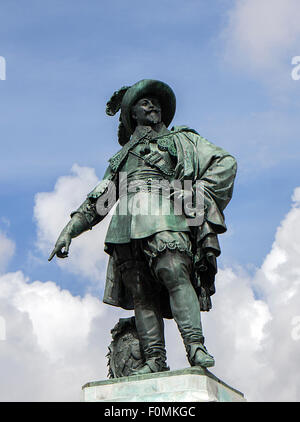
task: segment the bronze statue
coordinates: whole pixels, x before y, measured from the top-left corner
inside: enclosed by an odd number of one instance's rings
[[[122,149],[109,160],[109,165],[103,179],[88,196],[81,206],[71,214],[71,220],[62,231],[50,256],[49,261],[56,255],[61,258],[67,257],[71,240],[100,222],[119,198],[119,203],[112,217],[105,241],[105,251],[110,255],[103,301],[108,304],[135,311],[135,323],[144,363],[130,374],[142,374],[167,370],[163,318],[174,318],[177,324],[186,348],[188,360],[191,366],[212,367],[215,361],[204,345],[200,311],[208,311],[211,307],[211,295],[215,293],[216,258],[221,254],[217,236],[226,231],[223,211],[231,199],[236,171],[236,161],[230,154],[201,137],[195,130],[182,126],[167,129],[175,114],[176,100],[172,89],[161,81],[145,79],[129,87],[124,87],[114,93],[107,105],[106,113],[113,116],[121,109],[118,136]],[[161,212],[168,207],[168,212]]]

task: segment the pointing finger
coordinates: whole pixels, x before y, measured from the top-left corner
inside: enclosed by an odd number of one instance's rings
[[[48,260],[50,262],[56,253],[56,248],[54,248],[49,257]]]

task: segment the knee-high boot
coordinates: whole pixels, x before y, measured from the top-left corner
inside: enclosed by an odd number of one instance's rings
[[[149,283],[143,270],[136,268],[132,268],[126,272],[126,284],[132,293],[134,304],[136,326],[138,335],[145,360],[144,366],[132,372],[132,374],[139,374],[164,371],[169,370],[166,364],[166,355],[164,335],[164,325],[160,310],[158,305],[158,301],[155,301],[154,293]]]
[[[202,330],[201,317],[199,302],[195,291],[190,280],[191,264],[191,260],[188,255],[175,251],[166,251],[158,258],[154,268],[156,274],[158,278],[167,289],[170,297],[170,304],[173,316],[176,322],[186,348],[188,360],[191,366],[200,366],[207,367],[215,365],[213,357],[209,355],[204,345],[204,338]]]

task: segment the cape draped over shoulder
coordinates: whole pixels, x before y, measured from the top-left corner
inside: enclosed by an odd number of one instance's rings
[[[171,129],[177,152],[177,162],[174,179],[179,181],[190,180],[196,189],[199,182],[204,196],[204,219],[201,219],[201,225],[191,227],[194,249],[194,270],[191,277],[193,285],[199,298],[201,311],[208,311],[211,307],[210,296],[215,293],[215,275],[217,271],[216,257],[221,253],[217,235],[225,232],[227,229],[223,212],[231,198],[237,169],[236,159],[226,151],[210,142],[201,136],[194,130],[184,126],[178,126]],[[128,309],[134,309],[131,295],[125,288],[122,282],[122,277],[115,264],[113,256],[110,256],[107,272],[105,289],[103,301],[108,304]],[[106,184],[102,181],[87,197],[97,199],[105,190]],[[163,303],[161,308],[166,310],[164,317],[171,318],[169,303]],[[110,167],[107,172],[107,179],[112,180],[116,175]]]

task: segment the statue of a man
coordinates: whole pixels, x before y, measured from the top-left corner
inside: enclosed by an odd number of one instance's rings
[[[106,113],[113,116],[121,109],[118,136],[122,149],[109,160],[109,165],[103,179],[88,196],[81,206],[71,214],[71,219],[61,233],[49,258],[50,261],[55,254],[61,258],[67,257],[71,240],[100,222],[119,198],[119,203],[112,217],[105,241],[105,250],[110,256],[103,302],[126,309],[134,309],[137,331],[145,360],[144,365],[132,374],[142,374],[167,370],[163,318],[175,318],[186,349],[190,366],[212,367],[215,361],[204,345],[200,311],[208,311],[211,307],[210,296],[215,292],[214,281],[217,270],[216,257],[221,255],[217,235],[226,232],[223,211],[231,198],[236,171],[236,160],[224,150],[207,141],[194,130],[184,126],[167,129],[175,114],[176,100],[173,91],[167,84],[156,80],[142,80],[130,87],[124,87],[114,93],[107,105]],[[177,212],[180,201],[191,204],[181,212]],[[166,205],[170,206],[167,213],[161,211]],[[202,206],[197,208],[196,203],[200,199]],[[189,188],[184,187],[189,181]]]

